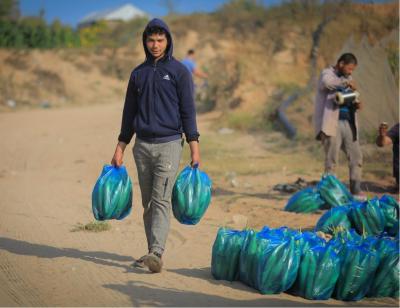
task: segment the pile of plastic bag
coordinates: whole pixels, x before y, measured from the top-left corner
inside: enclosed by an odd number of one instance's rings
[[[376,198],[362,202],[353,201],[349,205],[333,208],[326,212],[319,220],[315,228],[315,231],[320,231],[331,234],[338,229],[348,229],[352,228],[356,229],[359,234],[366,235],[379,235],[385,233],[392,236],[396,236],[398,234],[399,212],[399,205],[393,197],[384,194],[380,199]]]
[[[313,232],[300,232],[284,227],[272,230],[265,226],[261,231],[249,230],[237,231],[224,228],[220,228],[213,246],[211,273],[217,279],[238,280],[258,290],[263,294],[276,294],[282,292],[288,292],[308,299],[319,300],[325,300],[332,297],[340,300],[351,301],[356,301],[366,297],[399,297],[399,240],[385,236],[360,236],[354,229],[346,230],[335,230],[332,239],[327,242]]]
[[[187,166],[179,174],[174,185],[172,193],[172,207],[174,216],[181,224],[194,225],[198,223],[206,212],[211,200],[211,189],[212,183],[207,174],[199,169],[197,165],[193,167]]]
[[[315,212],[322,209],[328,209],[348,204],[354,199],[344,184],[339,181],[333,174],[325,174],[314,188],[309,187],[299,191],[291,197],[285,207],[285,211],[300,213],[308,213]]]
[[[110,165],[104,165],[102,172],[97,181],[92,192],[92,209],[95,219],[100,221],[105,220],[116,219],[120,220],[126,217],[130,213],[132,206],[132,183],[125,167],[123,166],[117,168]]]

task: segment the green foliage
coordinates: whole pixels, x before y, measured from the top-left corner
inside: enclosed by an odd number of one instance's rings
[[[81,43],[82,47],[98,47],[117,48],[134,42],[134,38],[135,38],[138,31],[142,31],[149,19],[140,17],[132,20],[128,22],[122,22],[108,23],[105,21],[99,21],[89,26],[84,27],[79,30],[79,36]]]
[[[0,19],[14,19],[18,18],[20,14],[19,7],[19,1],[17,0],[1,0],[0,3]]]
[[[43,49],[48,48],[71,47],[78,47],[80,44],[79,38],[76,33],[72,29],[71,27],[61,25],[60,21],[55,21],[49,27],[42,18],[30,17],[29,18],[25,18],[15,21],[14,20],[0,19],[0,47],[13,48],[38,48]]]
[[[81,231],[92,232],[98,232],[107,231],[111,229],[111,227],[110,223],[101,221],[102,222],[95,221],[84,225],[80,223],[79,223],[70,231],[75,232]]]

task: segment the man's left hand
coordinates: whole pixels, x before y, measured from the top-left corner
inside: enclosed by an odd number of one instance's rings
[[[361,110],[363,106],[363,104],[360,100],[360,102],[355,102],[354,105],[357,110]]]
[[[191,165],[192,167],[197,164],[200,166],[200,156],[199,143],[196,141],[193,141],[189,142],[189,143],[191,154]]]

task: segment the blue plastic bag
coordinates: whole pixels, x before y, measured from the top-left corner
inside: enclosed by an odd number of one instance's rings
[[[179,174],[173,188],[172,195],[172,208],[174,216],[181,224],[194,225],[198,223],[205,213],[211,201],[211,189],[212,183],[207,174],[199,170],[197,166],[192,167],[187,166]]]
[[[257,271],[256,288],[263,294],[277,294],[288,290],[293,284],[296,278],[300,262],[300,254],[301,254],[299,242],[293,236],[289,236],[282,238],[270,237],[266,233],[266,237],[260,240],[258,244],[259,246],[256,264]]]
[[[94,187],[92,194],[92,209],[95,219],[100,221],[104,220],[115,219],[120,220],[126,217],[130,213],[132,206],[132,182],[124,166],[117,168],[110,165],[105,165]]]
[[[295,283],[290,290],[290,293],[301,296],[307,299],[314,300],[326,300],[330,298],[334,290],[339,275],[340,267],[340,259],[331,246],[322,246],[316,245],[304,251]]]
[[[320,237],[314,232],[306,231],[307,232],[303,232],[300,236],[295,237],[296,239],[299,238],[301,246],[301,254],[302,256],[306,253],[305,252],[314,247],[318,246],[322,247],[326,245],[326,241]]]
[[[240,257],[240,280],[246,284],[257,289],[263,294],[276,294],[288,290],[295,281],[300,260],[301,248],[300,242],[296,237],[297,232],[285,227],[275,229],[271,229],[264,227],[261,231],[257,233],[252,230],[248,233],[243,246]]]
[[[399,267],[400,269],[398,246],[395,241],[386,238],[378,240],[377,251],[381,252],[380,253],[381,259],[378,267],[375,274],[369,291],[367,295],[369,297],[392,297],[398,299],[399,295]]]
[[[346,244],[346,248],[344,253],[339,276],[334,290],[333,297],[340,300],[349,301],[356,301],[361,299],[366,295],[370,288],[374,274],[379,264],[380,259],[379,257],[379,253],[363,245],[358,245]]]

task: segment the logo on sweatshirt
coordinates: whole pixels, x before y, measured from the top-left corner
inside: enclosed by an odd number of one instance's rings
[[[162,78],[165,80],[170,80],[170,78],[168,74],[167,74]]]

